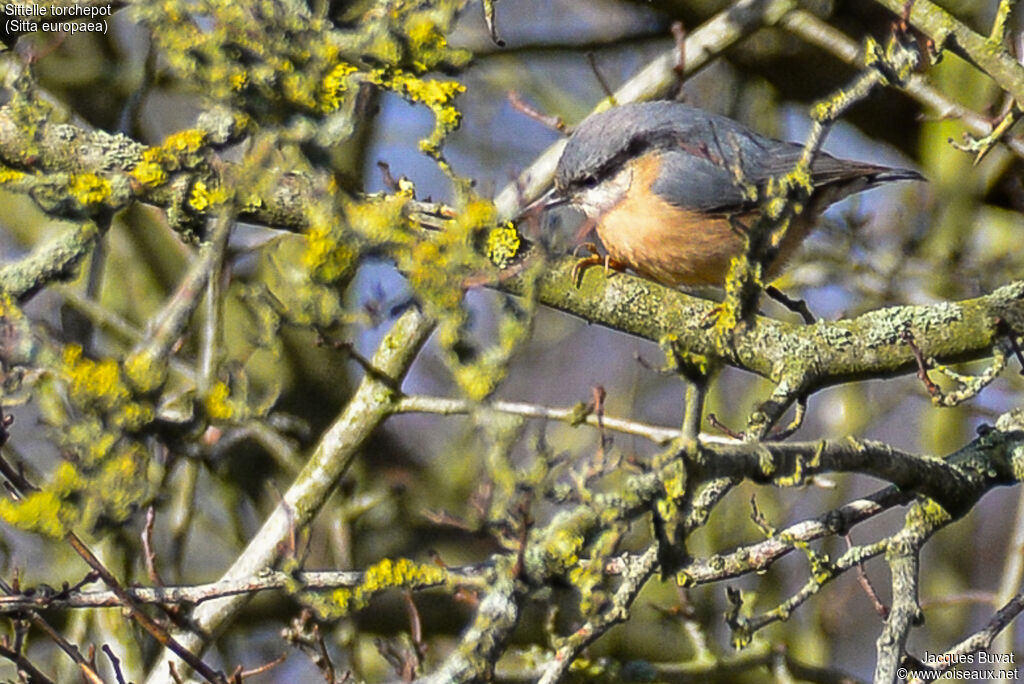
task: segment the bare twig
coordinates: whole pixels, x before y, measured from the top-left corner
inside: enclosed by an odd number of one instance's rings
[[[887,618],[889,614],[889,609],[880,599],[861,561],[856,564],[856,573],[858,581],[867,596],[871,602],[875,611],[883,620]],[[847,543],[848,549],[854,547],[849,534],[844,536]]]
[[[244,670],[238,667],[237,674],[237,679],[240,681],[265,673],[285,662],[287,658],[287,654],[283,654],[273,660],[255,668]]]
[[[938,657],[939,664],[933,665],[937,670],[942,671],[948,670],[953,664],[964,661],[956,657],[989,649],[997,635],[1010,624],[1024,611],[1024,594],[1018,594],[1002,606],[983,628],[960,642],[945,652],[944,656]]]
[[[19,671],[23,673],[26,677],[28,684],[54,684],[53,680],[43,673],[30,661],[22,654],[10,648],[3,644],[0,644],[0,657],[5,658],[15,664]]]
[[[599,416],[582,404],[571,408],[555,408],[520,402],[496,401],[480,404],[466,400],[450,398],[413,395],[403,397],[396,402],[394,409],[395,413],[431,413],[443,415],[468,414],[480,409],[492,410],[513,415],[563,422],[573,425],[583,423],[599,428],[644,437],[660,445],[667,444],[680,435],[679,430],[603,415]],[[716,438],[703,435],[700,437],[713,442]]]
[[[901,338],[908,346],[913,354],[918,369],[917,376],[924,386],[930,395],[934,398],[940,397],[942,393],[940,388],[932,381],[928,375],[929,365],[927,361],[915,341],[913,334],[908,327],[901,332]]]
[[[813,325],[816,321],[815,317],[808,307],[805,300],[799,299],[792,299],[776,287],[770,285],[764,289],[767,294],[791,311],[800,315],[806,325]]]
[[[126,684],[120,665],[121,665],[120,661],[113,652],[109,645],[103,644],[101,648],[104,653],[107,657],[111,664],[111,668],[114,670],[116,679],[118,684]]]
[[[783,27],[807,41],[834,55],[848,64],[859,67],[862,63],[860,46],[857,42],[808,11],[797,9],[787,14],[780,22]],[[975,135],[988,135],[992,129],[991,122],[985,117],[950,99],[930,85],[926,78],[918,74],[912,74],[906,82],[899,85],[906,93],[931,110],[940,118],[957,118]],[[1024,140],[1003,137],[1002,142],[1019,157],[1024,157]]]
[[[600,85],[606,97],[611,103],[613,107],[618,104],[613,91],[601,72],[597,64],[596,57],[592,51],[587,51],[586,56],[587,60],[596,79]]]
[[[611,604],[602,613],[574,631],[572,635],[564,639],[552,658],[544,668],[543,675],[538,679],[538,684],[553,684],[560,680],[583,650],[615,625],[625,621],[629,616],[629,609],[636,597],[654,573],[658,562],[657,548],[652,546],[644,553],[630,560],[623,572],[623,580],[612,597]]]
[[[163,581],[156,566],[156,555],[152,547],[152,536],[155,519],[155,510],[151,505],[146,512],[146,521],[141,534],[145,564],[150,581],[156,586],[163,586]]]
[[[324,433],[306,465],[274,511],[222,579],[229,581],[249,577],[271,566],[280,553],[281,545],[288,538],[293,527],[305,527],[334,490],[335,484],[351,463],[357,450],[382,421],[392,413],[396,398],[391,388],[405,375],[433,327],[433,320],[411,307],[395,323],[380,345],[372,361],[373,367],[390,380],[385,383],[370,373],[365,376],[348,404],[331,427]],[[237,613],[249,598],[244,594],[207,602],[195,610],[192,620],[200,633],[211,633]],[[189,650],[200,651],[206,647],[206,641],[195,632],[178,632],[174,634]],[[150,684],[166,681],[170,659],[166,654],[155,664],[149,680]]]
[[[214,670],[180,643],[133,602],[130,595],[116,578],[78,537],[74,532],[68,532],[65,536],[66,540],[81,558],[94,570],[121,601],[121,605],[142,628],[168,649],[177,655],[192,668],[212,684],[222,684],[226,681],[223,673]]]
[[[563,119],[559,116],[545,114],[522,99],[518,92],[512,90],[507,93],[507,98],[510,103],[517,111],[549,128],[561,132],[566,132],[567,127]]]

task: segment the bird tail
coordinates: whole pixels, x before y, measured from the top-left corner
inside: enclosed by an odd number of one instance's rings
[[[872,186],[886,182],[907,180],[918,181],[926,181],[927,179],[922,174],[915,170],[903,168],[892,168],[880,167],[876,173],[868,174],[868,178],[869,182]]]
[[[816,206],[819,211],[834,203],[853,195],[879,186],[888,182],[901,181],[926,181],[925,177],[920,173],[912,169],[888,167],[868,164],[859,164],[841,160],[836,168],[827,170],[816,179],[822,181],[815,192]],[[830,170],[832,177],[827,177]]]

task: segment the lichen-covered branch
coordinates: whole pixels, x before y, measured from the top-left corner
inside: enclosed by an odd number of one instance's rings
[[[358,449],[372,432],[390,413],[397,396],[396,390],[433,328],[433,321],[413,307],[401,316],[381,342],[372,360],[374,371],[365,376],[352,398],[332,426],[325,432],[303,468],[277,507],[221,579],[226,582],[248,577],[274,565],[290,535],[310,522],[331,494],[338,480],[350,465]],[[213,634],[222,629],[249,599],[249,595],[238,595],[201,604],[192,615],[192,623],[204,634]],[[168,664],[174,657],[165,652],[150,671],[149,684],[170,683]],[[200,653],[209,643],[192,630],[173,635],[188,649]],[[184,666],[178,661],[179,672]]]
[[[689,353],[703,355],[788,385],[788,392],[797,395],[845,382],[890,377],[916,369],[915,355],[902,337],[903,330],[911,330],[923,355],[947,363],[988,357],[995,342],[1009,329],[1019,336],[1024,329],[1024,281],[1014,282],[984,296],[958,302],[884,308],[848,320],[820,321],[810,326],[787,323],[759,316],[749,328],[736,331],[729,349],[720,349],[707,333],[708,320],[714,321],[716,304],[627,274],[587,269],[577,289],[569,274],[576,260],[565,258],[554,263],[537,278],[536,293],[538,302],[593,322],[656,342],[667,339]],[[510,277],[500,285],[509,292],[520,293],[525,285],[520,277]]]
[[[931,664],[935,669],[941,672],[949,669],[962,660],[962,656],[988,650],[997,636],[1011,624],[1024,610],[1024,594],[1018,593],[1000,608],[984,627],[961,641],[946,651],[936,664]],[[1012,647],[1003,653],[1012,653]]]
[[[693,464],[690,475],[701,478],[730,477],[790,486],[801,484],[814,475],[829,472],[861,472],[892,482],[905,491],[914,491],[931,498],[955,515],[967,510],[976,502],[979,491],[986,491],[993,486],[1015,483],[1022,467],[1002,441],[996,440],[983,435],[968,447],[944,459],[907,454],[883,443],[850,439],[843,441],[823,441],[816,443],[771,443],[704,446]]]
[[[644,553],[625,562],[623,573],[623,580],[613,596],[610,605],[596,618],[590,621],[565,639],[555,652],[551,660],[544,669],[544,673],[538,680],[538,684],[555,684],[570,668],[578,655],[588,646],[614,626],[627,620],[629,616],[629,609],[636,597],[653,574],[657,566],[657,548],[652,546]]]
[[[276,570],[260,572],[246,578],[226,579],[204,584],[172,586],[168,585],[147,587],[123,586],[124,591],[136,604],[198,605],[206,601],[243,594],[254,594],[267,591],[287,591],[299,585],[303,592],[325,592],[337,589],[354,589],[366,583],[366,572],[337,570],[287,572]],[[0,596],[0,612],[5,614],[31,610],[53,610],[87,608],[116,607],[123,604],[122,598],[111,590],[90,590],[75,588],[60,592],[27,586],[21,593],[11,592]],[[490,563],[445,568],[446,579],[437,585],[442,585],[448,581],[468,586],[482,584],[492,567]]]
[[[806,10],[798,9],[785,15],[779,22],[782,27],[814,45],[832,54],[852,66],[859,67],[863,62],[862,47],[841,31]],[[902,83],[890,84],[905,92],[933,112],[938,118],[959,119],[976,136],[987,136],[993,131],[990,120],[955,101],[929,84],[925,76],[914,72]],[[1019,157],[1024,157],[1024,140],[1007,136],[1002,139],[1003,143]]]
[[[827,584],[847,571],[885,552],[888,547],[887,539],[868,545],[851,548],[834,561],[799,542],[794,542],[795,546],[804,552],[808,558],[810,569],[809,577],[801,588],[786,600],[774,608],[751,618],[733,617],[730,623],[733,633],[733,643],[738,646],[745,646],[756,632],[775,622],[788,620],[795,610],[817,593]]]
[[[926,540],[951,519],[941,511],[936,511],[926,503],[915,504],[907,513],[905,527],[890,540],[886,552],[886,559],[891,569],[892,581],[892,605],[883,630],[877,640],[877,656],[874,682],[895,682],[897,678],[896,671],[902,660],[911,629],[920,624],[922,617],[919,601],[920,565],[920,550]]]
[[[979,67],[1018,102],[1024,101],[1024,68],[1001,44],[1001,35],[990,38],[978,34],[945,10],[929,0],[915,0],[909,3],[904,0],[876,0],[877,3],[886,7],[898,16],[903,17],[909,8],[908,20],[911,25],[925,34],[934,42],[937,49],[950,49]]]
[[[715,582],[765,570],[783,556],[795,551],[797,543],[806,543],[832,535],[843,534],[856,525],[896,506],[905,504],[913,498],[913,494],[904,492],[895,487],[888,487],[870,496],[850,502],[832,511],[827,512],[816,518],[799,522],[780,530],[774,535],[762,541],[741,546],[729,552],[694,559],[677,573],[677,580],[685,586]]]
[[[416,684],[447,684],[454,682],[487,681],[492,678],[495,665],[512,631],[517,625],[524,588],[517,578],[518,562],[511,558],[504,558],[493,568],[488,590],[480,602],[473,622],[463,636],[459,647],[432,673],[416,680]]]
[[[32,254],[0,269],[0,290],[19,302],[28,299],[41,288],[55,281],[67,279],[73,276],[78,265],[92,250],[109,225],[109,216],[101,223],[89,220],[66,230],[55,239],[39,248]]]

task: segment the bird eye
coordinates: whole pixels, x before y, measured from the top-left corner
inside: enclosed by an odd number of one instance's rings
[[[594,175],[589,175],[581,180],[580,185],[584,188],[592,188],[597,185],[597,179]]]

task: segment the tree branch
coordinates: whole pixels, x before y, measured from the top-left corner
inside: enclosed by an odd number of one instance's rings
[[[231,567],[223,574],[222,581],[231,581],[250,577],[273,565],[280,555],[286,541],[294,531],[309,524],[333,491],[338,480],[346,471],[365,440],[392,411],[396,396],[394,389],[405,375],[433,328],[433,320],[411,307],[396,322],[381,342],[372,360],[376,373],[367,373],[343,412],[323,435],[306,464],[279,504]],[[214,634],[223,629],[249,599],[248,593],[203,603],[193,614],[192,621],[196,631],[178,632],[173,635],[184,646],[197,654],[209,644],[202,635]],[[165,651],[149,673],[148,684],[171,684],[168,665],[173,662],[180,673],[185,665]]]
[[[1024,102],[1024,67],[1013,58],[1000,42],[991,40],[973,31],[948,12],[928,0],[874,0],[879,4],[886,7],[898,16],[903,16],[909,5],[909,23],[932,39],[938,49],[949,49],[968,60],[991,77],[997,84],[1018,102]]]
[[[979,298],[931,305],[887,307],[845,321],[819,321],[813,326],[791,324],[757,316],[753,325],[735,332],[728,349],[722,349],[708,332],[706,322],[716,314],[716,304],[624,273],[604,274],[600,268],[586,270],[577,289],[570,275],[575,259],[565,258],[553,262],[538,276],[535,293],[538,302],[595,323],[656,342],[671,336],[672,342],[690,353],[707,356],[786,385],[787,392],[795,396],[846,382],[890,377],[916,370],[915,354],[902,338],[903,330],[911,330],[922,354],[947,364],[990,356],[991,348],[1007,329],[1024,332],[1024,281],[1017,281]],[[517,295],[527,291],[522,275],[513,275],[502,282],[500,288]]]
[[[780,25],[805,41],[830,53],[849,65],[858,68],[863,65],[862,47],[845,34],[806,10],[799,9],[786,14],[780,21]],[[975,135],[984,136],[992,132],[992,125],[989,119],[958,103],[932,87],[924,76],[914,73],[903,84],[894,82],[893,86],[901,89],[930,110],[939,118],[957,118]],[[1018,156],[1024,158],[1024,141],[1011,137],[1004,137],[1002,142]]]

